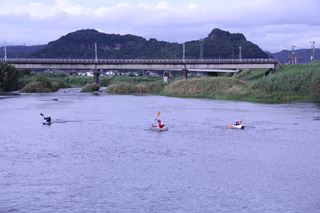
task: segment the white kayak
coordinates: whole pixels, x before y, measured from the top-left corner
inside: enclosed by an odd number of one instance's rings
[[[159,128],[161,127],[155,126],[151,126],[150,129],[152,131],[166,131],[169,129],[167,127]]]
[[[233,129],[243,129],[246,127],[242,125],[228,125],[228,128]]]

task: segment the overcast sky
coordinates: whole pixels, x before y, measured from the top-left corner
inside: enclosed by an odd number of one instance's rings
[[[6,40],[7,45],[20,44],[32,45],[37,44],[45,44],[75,30],[84,29],[96,29],[105,33],[128,34],[134,34],[142,37],[181,43],[185,41],[198,39],[206,37],[214,27],[234,33],[240,32],[244,34],[248,40],[258,45],[264,50],[275,52],[285,49],[290,49],[293,44],[298,48],[307,48],[311,47],[310,41],[316,41],[316,46],[320,46],[320,0],[314,0],[182,0],[85,0],[0,0],[0,47]]]

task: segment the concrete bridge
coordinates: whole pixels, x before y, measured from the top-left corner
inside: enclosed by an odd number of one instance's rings
[[[175,71],[181,71],[184,77],[187,78],[188,71],[197,72],[237,72],[244,69],[256,69],[260,68],[265,69],[274,70],[279,62],[275,59],[47,59],[25,58],[8,58],[4,59],[0,59],[0,63],[5,61],[19,69],[56,69],[65,70],[69,69],[74,70],[93,70],[96,82],[98,83],[99,81],[100,70],[152,70]]]

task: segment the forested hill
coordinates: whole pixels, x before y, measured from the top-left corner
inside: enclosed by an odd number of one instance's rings
[[[49,42],[45,47],[30,55],[31,57],[46,58],[94,58],[94,43],[97,42],[98,46],[98,58],[117,58],[121,59],[142,58],[172,58],[170,59],[182,58],[182,44],[163,41],[159,41],[155,39],[150,39],[148,40],[142,37],[131,35],[107,34],[91,29],[81,30],[70,33],[62,37],[55,41]],[[200,50],[202,45],[202,54],[204,59],[209,58],[239,58],[239,46],[242,46],[242,58],[265,58],[270,57],[256,45],[247,40],[243,34],[237,33],[233,34],[219,29],[214,29],[207,37],[202,40],[189,41],[185,43],[186,51],[186,58],[191,58],[195,59],[200,58]]]

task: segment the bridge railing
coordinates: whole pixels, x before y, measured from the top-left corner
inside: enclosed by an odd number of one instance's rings
[[[99,60],[91,59],[66,59],[40,58],[42,59],[36,58],[9,58],[5,59],[1,58],[0,62],[6,62],[16,64],[24,64],[28,63],[33,64],[246,64],[244,63],[253,64],[277,64],[280,62],[276,59],[184,59],[186,60],[178,59],[97,59]]]

